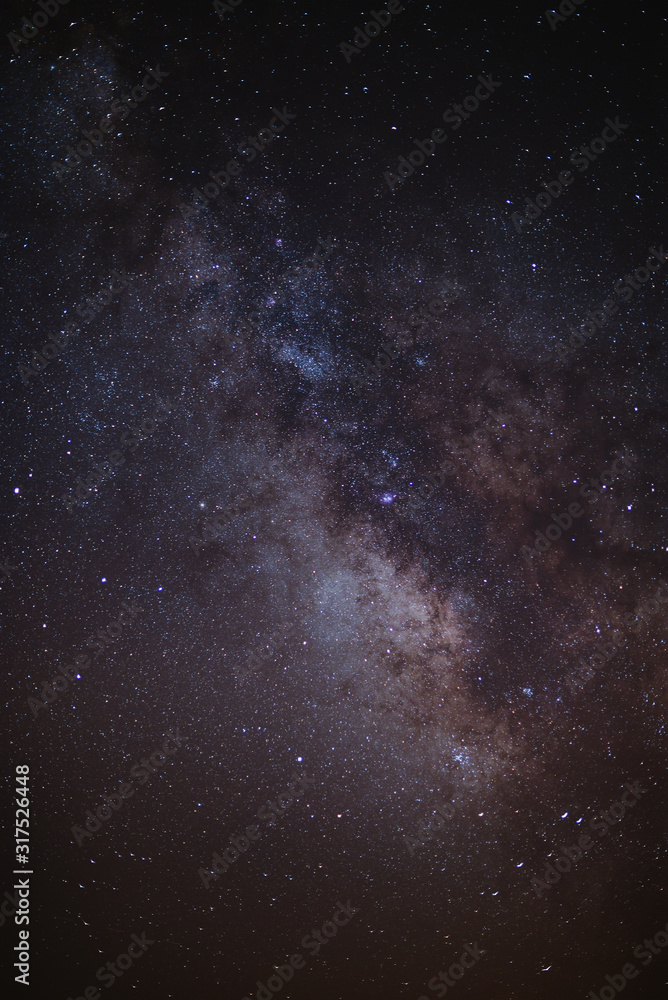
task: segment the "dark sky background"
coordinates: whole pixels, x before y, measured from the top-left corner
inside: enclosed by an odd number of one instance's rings
[[[668,996],[666,950],[643,968],[632,949],[668,924],[666,890],[666,604],[638,612],[668,577],[665,297],[668,260],[625,302],[613,287],[668,241],[666,210],[666,18],[648,3],[616,5],[588,0],[554,30],[537,4],[410,3],[348,63],[339,49],[380,6],[243,2],[221,21],[209,3],[139,5],[72,0],[15,54],[7,35],[40,8],[9,2],[2,14],[2,248],[4,265],[2,512],[0,611],[7,679],[4,696],[3,892],[12,890],[15,766],[30,766],[30,986],[14,985],[10,955],[19,931],[9,917],[0,928],[7,991],[41,1000],[82,997],[99,969],[144,932],[155,944],[111,985],[113,1000],[243,1000],[297,952],[309,960],[277,995],[288,1000],[415,1000],[438,995],[427,984],[476,941],[486,954],[448,993],[464,1000],[583,1000],[632,961],[641,971],[624,989],[627,1000]],[[488,73],[502,85],[393,192],[384,179]],[[635,781],[647,791],[540,899],[531,882]],[[169,75],[60,182],[52,167],[144,77],[147,64]],[[77,845],[73,831],[177,728],[184,742],[97,831]],[[520,234],[510,216],[570,166],[574,182]],[[261,837],[206,889],[198,872],[253,822]],[[188,217],[178,207],[234,156],[244,165],[231,185]],[[556,346],[612,296],[620,310],[564,362]],[[250,163],[236,148],[285,107],[297,117]],[[568,159],[617,117],[629,127],[582,173]],[[341,901],[359,911],[315,957],[300,940],[330,919]],[[256,817],[263,804],[286,790],[296,770],[313,782],[273,825]],[[585,511],[543,554],[520,554],[576,500]],[[91,662],[55,699],[32,710],[60,669],[87,652]],[[617,628],[621,648],[576,689],[569,680]],[[75,506],[65,498],[118,448],[124,460]],[[129,280],[86,324],[75,308],[114,281],[114,269]],[[78,332],[40,372],[23,368],[70,322]],[[431,844],[407,846],[442,802],[455,810]],[[317,271],[287,286],[285,272],[312,256],[320,239],[334,246]],[[459,289],[439,314],[411,331],[410,316],[440,295],[449,281]],[[599,494],[583,500],[582,485],[611,467],[620,451],[630,462]],[[389,342],[401,345],[386,369],[368,377],[364,367]],[[144,421],[152,434],[139,443],[125,432]],[[240,326],[260,301],[257,323],[245,337]],[[440,485],[415,492],[434,473]]]

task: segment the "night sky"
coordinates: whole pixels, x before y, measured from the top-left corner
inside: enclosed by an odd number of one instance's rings
[[[667,789],[668,475],[666,124],[666,17],[650,4],[562,3],[560,15],[533,4],[392,2],[388,7],[261,2],[160,4],[9,2],[2,12],[2,164],[3,337],[0,616],[4,651],[2,941],[4,994],[49,999],[207,1000],[559,1000],[668,997]],[[17,868],[29,874],[29,977],[17,977]],[[18,852],[16,769],[29,766],[29,843]]]

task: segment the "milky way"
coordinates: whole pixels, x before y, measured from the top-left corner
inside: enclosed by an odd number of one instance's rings
[[[6,261],[3,488],[8,528],[1,553],[0,605],[8,670],[4,711],[12,782],[18,765],[30,765],[30,986],[33,995],[169,997],[405,1000],[448,995],[496,1000],[609,996],[624,964],[625,997],[654,999],[666,985],[665,951],[644,962],[633,949],[665,928],[666,647],[666,383],[663,52],[665,22],[647,6],[616,11],[594,1],[561,4],[559,16],[522,5],[487,12],[393,3],[380,20],[357,8],[199,4],[190,10],[76,2],[21,38],[24,4],[6,13],[2,244]],[[2,937],[8,956],[17,942],[14,860],[7,855]]]

